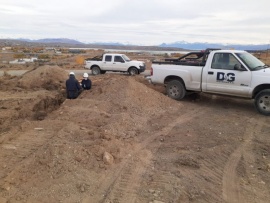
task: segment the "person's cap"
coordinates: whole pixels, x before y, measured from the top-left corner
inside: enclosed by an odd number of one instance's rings
[[[83,77],[87,78],[85,77],[88,77],[88,73],[85,73],[84,72]]]
[[[69,75],[75,75],[75,73],[74,72],[70,72]]]

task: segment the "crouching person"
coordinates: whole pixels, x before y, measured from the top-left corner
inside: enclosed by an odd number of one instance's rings
[[[81,82],[81,85],[84,90],[90,90],[92,85],[92,83],[90,79],[89,80],[88,75],[89,74],[85,73],[83,74],[83,78]]]
[[[75,77],[75,76],[74,72],[70,72],[69,75],[69,79],[66,80],[66,84],[67,98],[70,99],[76,99],[79,95],[81,92],[81,87],[78,81]]]

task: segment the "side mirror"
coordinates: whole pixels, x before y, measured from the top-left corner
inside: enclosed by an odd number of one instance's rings
[[[246,70],[242,65],[236,64],[234,66],[234,70],[242,71],[246,71]]]
[[[121,60],[121,63],[125,63],[125,61],[123,60]]]

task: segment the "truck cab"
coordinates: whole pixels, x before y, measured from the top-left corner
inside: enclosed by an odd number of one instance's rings
[[[202,76],[202,91],[206,92],[227,94],[229,95],[241,97],[253,98],[256,94],[258,92],[257,88],[262,85],[270,84],[270,71],[269,67],[255,57],[251,54],[244,51],[223,50],[213,52],[209,55],[209,59],[203,69]]]

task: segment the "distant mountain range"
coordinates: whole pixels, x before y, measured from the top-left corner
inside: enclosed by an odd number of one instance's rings
[[[56,43],[71,44],[85,44],[76,40],[64,38],[47,38],[43,39],[35,40],[20,38],[16,40],[28,42],[41,43]]]
[[[168,44],[164,43],[158,46],[163,47],[174,47],[192,50],[198,50],[198,49],[202,50],[208,48],[217,48],[228,49],[247,50],[266,50],[270,48],[268,44],[255,45],[251,44],[246,45],[240,44],[230,44],[212,43],[201,43],[197,42],[193,43],[189,43],[184,41],[179,41],[181,42],[176,42]]]
[[[115,42],[106,42],[84,43],[76,40],[64,38],[50,38],[35,40],[20,38],[18,39],[0,39],[1,41],[5,40],[11,42],[19,42],[17,41],[23,42],[43,44],[50,44],[49,46],[63,45],[67,46],[80,47],[88,47],[92,48],[94,47],[98,48],[102,48],[129,49],[150,49],[154,48],[154,50],[160,49],[164,51],[167,47],[170,50],[179,50],[177,49],[186,50],[203,50],[207,48],[215,48],[247,50],[266,50],[270,48],[268,44],[252,45],[254,44],[243,45],[245,44],[232,44],[210,43],[198,43],[200,42],[191,43],[183,41],[180,41],[172,43],[163,43],[159,45],[153,46],[142,46],[136,45],[126,44]]]

